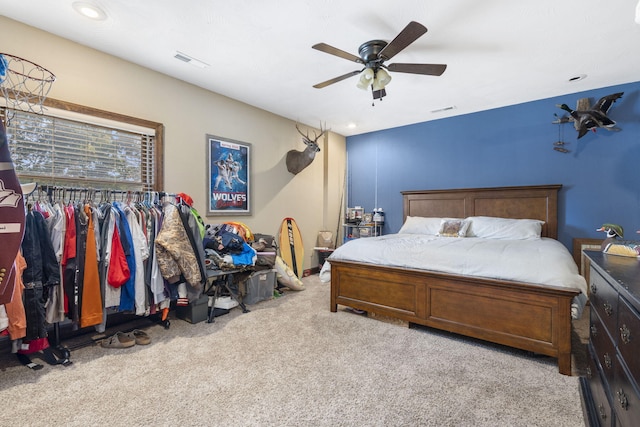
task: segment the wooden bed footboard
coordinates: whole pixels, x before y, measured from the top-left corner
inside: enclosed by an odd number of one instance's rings
[[[571,304],[574,297],[579,294],[578,290],[489,279],[453,275],[412,269],[388,267],[331,259],[331,311],[335,312],[339,304],[398,319],[557,358],[560,374],[571,375]]]

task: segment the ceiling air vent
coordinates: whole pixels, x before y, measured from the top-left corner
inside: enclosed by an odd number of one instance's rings
[[[432,110],[431,113],[438,113],[447,111],[452,110],[456,108],[456,106],[446,106],[448,107],[444,107]]]
[[[199,68],[205,68],[209,66],[209,64],[203,62],[188,55],[178,51],[175,53],[174,58],[184,62],[195,66]]]

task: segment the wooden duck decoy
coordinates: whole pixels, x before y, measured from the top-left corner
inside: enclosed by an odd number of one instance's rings
[[[631,257],[640,259],[640,243],[636,241],[617,240],[617,236],[622,237],[622,227],[612,224],[604,224],[600,231],[607,231],[607,239],[603,242],[602,251],[607,254],[620,256]]]
[[[617,238],[623,238],[623,227],[617,224],[605,223],[598,229],[595,231],[606,232],[606,239],[602,242],[601,246],[601,250],[604,251],[609,245],[617,240]]]
[[[582,99],[578,101],[578,110],[571,109],[567,104],[556,105],[560,108],[568,112],[574,122],[575,127],[578,132],[578,139],[584,136],[590,129],[594,131],[598,128],[604,128],[611,131],[619,131],[620,129],[615,127],[616,122],[608,118],[607,114],[612,105],[624,94],[621,92],[605,96],[599,99],[597,103],[590,107],[588,99]]]

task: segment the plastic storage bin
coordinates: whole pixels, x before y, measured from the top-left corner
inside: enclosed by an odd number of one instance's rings
[[[250,305],[258,303],[258,302],[273,298],[273,294],[276,281],[276,270],[274,269],[258,271],[253,273],[246,279],[245,286],[246,294],[243,298],[243,303]]]
[[[206,295],[202,295],[199,299],[195,301],[190,303],[186,306],[176,306],[176,315],[179,319],[184,320],[188,322],[193,324],[198,323],[207,319],[208,315],[208,298]]]

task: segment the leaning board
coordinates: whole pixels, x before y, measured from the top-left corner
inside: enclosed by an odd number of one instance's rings
[[[292,218],[284,218],[281,224],[278,235],[280,254],[281,257],[284,261],[293,271],[298,278],[301,278],[303,273],[304,249],[301,233],[294,219]]]
[[[15,288],[16,271],[14,265],[24,235],[25,219],[25,210],[23,193],[17,176],[15,172],[9,149],[6,133],[2,121],[0,121],[0,234],[2,241],[2,251],[0,251],[0,304],[6,304],[12,301]]]

